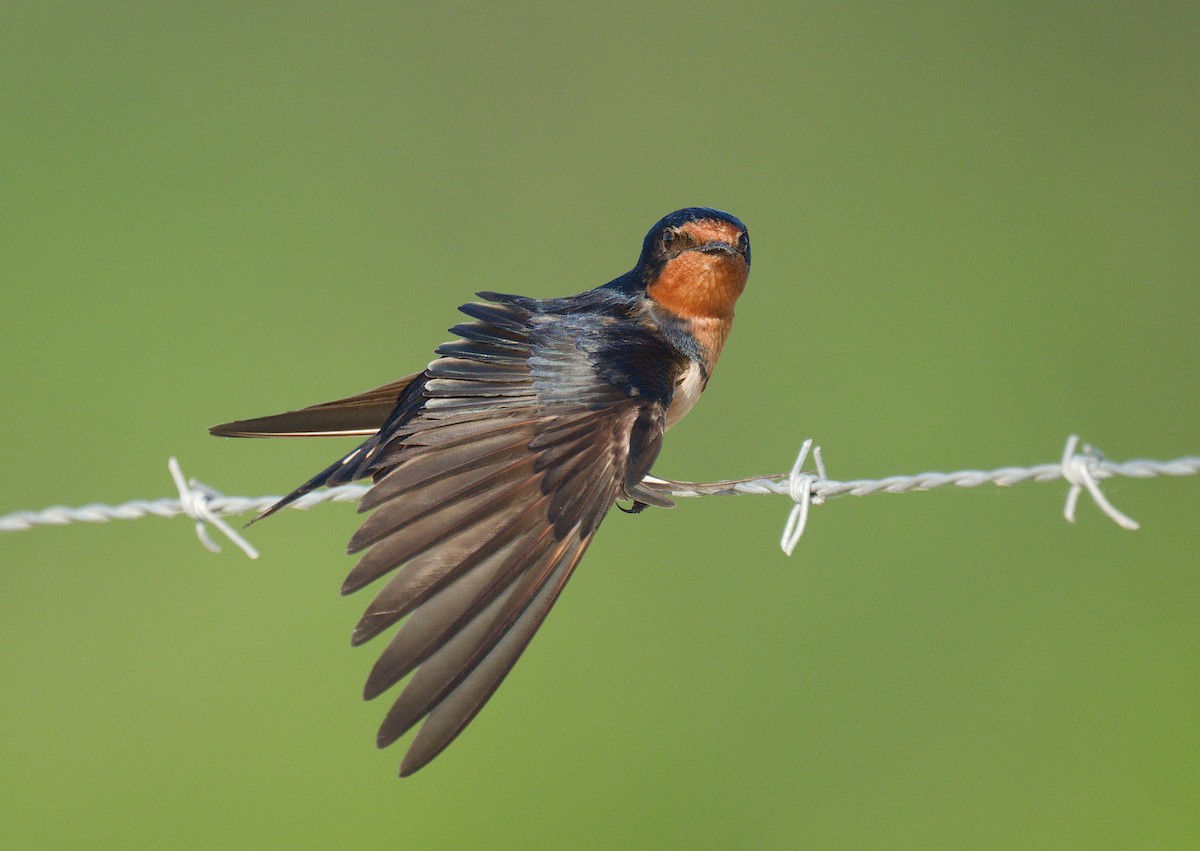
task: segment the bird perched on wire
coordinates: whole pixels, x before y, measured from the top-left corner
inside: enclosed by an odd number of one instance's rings
[[[541,299],[487,292],[459,309],[472,319],[449,329],[461,339],[441,345],[426,370],[359,395],[287,413],[215,426],[213,435],[244,437],[360,435],[367,440],[274,505],[264,517],[314,489],[369,478],[374,482],[358,507],[370,515],[349,541],[349,553],[364,552],[341,588],[347,594],[393,573],[362,616],[351,641],[358,646],[405,618],[366,680],[365,698],[377,697],[412,673],[380,727],[376,743],[384,748],[424,720],[401,764],[401,776],[412,774],[438,755],[475,716],[516,662],[557,598],[609,509],[618,500],[632,500],[631,511],[674,504],[642,483],[659,453],[664,432],[689,411],[707,384],[731,329],[735,303],[747,284],[751,255],[747,230],[739,218],[700,206],[672,212],[650,228],[634,268],[604,285],[569,297]]]

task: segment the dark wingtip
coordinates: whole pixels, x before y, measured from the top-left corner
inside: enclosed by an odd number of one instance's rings
[[[210,435],[221,437],[231,437],[244,438],[277,436],[273,427],[276,417],[264,417],[255,419],[234,421],[213,426],[208,429]]]
[[[385,749],[405,735],[419,721],[421,717],[413,718],[395,719],[389,714],[381,726],[376,737],[376,746],[380,749]],[[407,754],[403,766],[408,764]]]
[[[399,777],[408,777],[425,767],[444,751],[454,737],[432,748],[421,747],[419,742],[414,742],[402,760],[399,770]]]
[[[267,509],[247,522],[246,526],[250,525],[273,515],[283,508],[292,503],[308,492],[297,490],[282,498]]]
[[[365,643],[377,633],[371,632],[363,628],[361,622],[355,629],[351,637],[351,646],[354,647],[360,646]],[[371,697],[367,697],[364,699],[371,699]]]
[[[363,694],[363,701],[370,701],[384,693],[391,687],[373,672],[364,685]],[[386,744],[379,744],[382,731],[377,736],[377,745],[381,748],[386,746]]]

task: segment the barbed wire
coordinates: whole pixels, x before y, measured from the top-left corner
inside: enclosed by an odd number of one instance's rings
[[[842,482],[828,478],[820,448],[805,440],[790,473],[708,483],[682,482],[647,476],[644,484],[660,494],[676,498],[744,494],[777,494],[790,496],[794,503],[780,542],[783,551],[791,556],[806,526],[810,507],[841,495],[865,496],[877,493],[905,493],[949,486],[969,488],[989,484],[1009,486],[1028,481],[1045,482],[1063,479],[1070,485],[1063,516],[1073,523],[1079,495],[1086,490],[1100,509],[1122,528],[1136,531],[1138,523],[1114,507],[1100,490],[1099,482],[1112,477],[1143,478],[1200,475],[1200,456],[1186,456],[1167,461],[1139,459],[1121,463],[1109,461],[1098,450],[1071,435],[1058,462],[1028,467],[1005,467],[987,471],[969,470],[947,473],[935,472]],[[24,531],[36,527],[185,515],[194,520],[196,533],[204,547],[216,553],[221,550],[208,533],[210,524],[252,559],[259,553],[244,537],[221,519],[225,516],[264,512],[282,498],[278,496],[244,497],[226,496],[193,478],[185,479],[177,460],[171,457],[167,465],[179,493],[178,498],[129,501],[116,506],[98,503],[76,507],[54,506],[38,511],[19,511],[0,517],[0,531]],[[286,507],[305,510],[327,502],[356,502],[370,489],[368,485],[352,484],[308,493]],[[816,472],[802,470],[811,453]]]

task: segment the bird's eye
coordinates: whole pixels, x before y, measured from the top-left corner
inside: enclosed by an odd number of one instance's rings
[[[743,232],[738,236],[738,249],[743,252],[747,251],[748,245],[748,237],[747,233]]]
[[[676,235],[674,231],[670,230],[664,230],[661,235],[660,239],[663,248],[666,248],[670,246],[674,240]]]

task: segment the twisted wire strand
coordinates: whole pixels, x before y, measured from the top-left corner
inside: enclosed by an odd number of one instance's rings
[[[167,518],[188,514],[181,498],[163,498],[155,500],[134,500],[116,505],[93,503],[77,507],[56,505],[37,511],[18,511],[0,517],[0,531],[23,531],[39,526],[55,526],[76,523],[101,523],[117,520],[129,520],[152,516]],[[279,500],[280,496],[250,497],[217,495],[207,498],[205,505],[214,515],[227,516],[262,512]],[[356,502],[369,488],[364,485],[347,485],[308,494],[291,503],[287,508],[306,509],[329,502]]]
[[[1048,482],[1066,478],[1060,462],[1026,467],[1004,467],[991,470],[967,470],[952,472],[929,472],[912,475],[900,475],[883,478],[842,481],[818,478],[813,482],[812,497],[826,500],[839,496],[866,496],[878,493],[902,493],[930,490],[946,486],[970,488],[988,484],[1011,486],[1027,481]],[[789,474],[784,473],[746,479],[707,483],[693,483],[668,480],[646,480],[654,490],[673,497],[684,498],[715,495],[756,494],[790,494]],[[1200,474],[1200,456],[1185,456],[1167,461],[1140,459],[1120,463],[1108,461],[1099,462],[1093,471],[1097,479],[1117,477],[1150,478],[1165,476],[1179,477]]]
[[[827,477],[819,448],[806,441],[790,473],[708,483],[683,482],[648,477],[644,483],[663,495],[679,498],[744,494],[748,495],[773,494],[788,495],[795,503],[780,545],[790,556],[806,525],[809,507],[839,496],[865,496],[877,493],[905,493],[949,486],[969,488],[985,485],[1010,486],[1028,481],[1045,482],[1063,479],[1070,484],[1064,516],[1073,523],[1077,497],[1086,489],[1103,511],[1125,529],[1137,529],[1138,524],[1112,506],[1099,490],[1099,482],[1112,477],[1144,478],[1200,475],[1200,456],[1187,456],[1165,461],[1138,459],[1125,462],[1111,462],[1089,445],[1077,452],[1078,437],[1069,437],[1060,462],[1026,467],[1004,467],[986,471],[932,472],[839,482]],[[226,496],[194,479],[185,480],[175,458],[169,459],[169,468],[180,494],[178,498],[134,500],[117,505],[93,503],[78,507],[54,506],[38,511],[19,511],[0,517],[0,531],[24,531],[35,527],[128,520],[151,516],[168,518],[183,515],[193,518],[200,541],[213,552],[220,549],[207,533],[209,524],[215,527],[253,559],[258,552],[219,517],[265,511],[281,498],[277,496],[244,497]],[[366,485],[350,484],[305,494],[287,507],[305,510],[329,502],[355,502],[370,488]],[[817,473],[802,472],[811,449]]]

